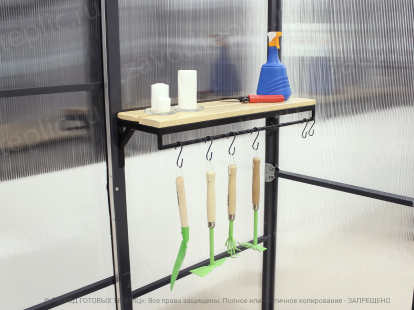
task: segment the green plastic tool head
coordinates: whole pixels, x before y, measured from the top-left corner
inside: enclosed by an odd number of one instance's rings
[[[265,251],[266,249],[267,251],[267,248],[257,245],[255,245],[250,243],[246,243],[240,244],[239,242],[239,245],[246,248],[255,250],[261,252]]]
[[[215,268],[220,266],[226,261],[227,257],[224,258],[216,261],[214,259],[214,228],[210,228],[210,265],[201,267],[190,271],[192,273],[197,275],[201,277],[203,277],[210,273]]]
[[[230,254],[231,258],[235,258],[239,256],[239,255],[236,254],[236,251],[240,251],[237,247],[237,243],[235,239],[233,237],[233,227],[234,221],[230,221],[229,232],[229,237],[227,240],[225,245],[227,246],[227,253]]]
[[[214,261],[214,263],[207,266],[205,266],[189,271],[192,273],[197,275],[201,277],[203,277],[207,275],[217,267],[221,266],[225,261],[226,261],[227,257],[224,258],[216,261]]]
[[[187,244],[189,240],[189,227],[185,227],[184,229],[182,226],[181,231],[182,229],[182,234],[183,240],[181,243],[180,247],[173,270],[171,277],[171,292],[172,290],[175,282],[185,257],[187,248]]]
[[[261,252],[265,251],[266,249],[267,248],[258,245],[258,212],[256,209],[254,212],[254,244],[248,243],[240,244],[239,242],[239,245],[246,248],[255,250]]]

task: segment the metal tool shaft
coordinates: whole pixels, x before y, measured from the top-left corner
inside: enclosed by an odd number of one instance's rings
[[[214,228],[210,228],[210,265],[213,266],[214,264]]]
[[[257,246],[258,244],[258,210],[255,210],[254,213],[254,246]]]

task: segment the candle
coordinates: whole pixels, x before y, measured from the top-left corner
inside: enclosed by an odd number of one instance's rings
[[[171,108],[171,99],[168,97],[158,97],[157,104],[157,112],[170,112]]]
[[[192,109],[197,109],[197,70],[178,70],[178,108],[187,110]]]
[[[158,111],[157,102],[159,97],[168,97],[169,99],[169,85],[164,84],[160,83],[156,83],[158,84],[153,84],[151,87],[151,109],[155,111]]]

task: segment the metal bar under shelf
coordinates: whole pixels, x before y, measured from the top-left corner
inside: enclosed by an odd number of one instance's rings
[[[213,140],[221,139],[230,137],[234,135],[241,135],[255,132],[259,131],[263,131],[274,130],[278,128],[285,127],[297,124],[307,123],[313,121],[315,121],[314,116],[310,118],[305,118],[301,120],[290,122],[283,123],[269,126],[257,127],[250,129],[232,132],[227,133],[218,135],[201,138],[185,141],[181,141],[176,143],[164,145],[162,143],[162,139],[159,139],[159,144],[158,146],[159,150],[162,150],[174,148],[181,146],[185,146],[199,143],[206,142],[209,137]]]
[[[132,292],[132,298],[135,299],[151,292],[169,284],[171,280],[171,275],[163,278],[140,288]],[[189,271],[203,266],[208,266],[210,263],[210,258],[203,261],[180,271],[178,275],[177,280],[178,280],[192,274]],[[215,256],[215,261],[226,257],[230,257],[230,255],[226,252],[221,253]],[[258,244],[262,243],[269,239],[269,236],[263,236],[258,239]],[[241,251],[247,250],[246,248],[240,246],[236,247]],[[253,243],[252,239],[249,243]]]

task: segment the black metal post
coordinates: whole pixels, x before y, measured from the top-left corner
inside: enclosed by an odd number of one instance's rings
[[[105,83],[106,117],[106,121],[108,168],[108,189],[110,209],[113,248],[114,270],[116,281],[115,285],[116,287],[117,309],[122,310],[132,310],[132,296],[129,247],[126,190],[125,173],[124,168],[119,166],[119,155],[123,156],[119,148],[119,140],[122,132],[119,132],[117,114],[122,111],[121,80],[120,57],[120,44],[119,13],[118,0],[102,0],[103,17],[102,28],[104,52],[103,50]]]
[[[262,284],[262,310],[274,310],[275,288],[276,258],[277,219],[278,185],[278,177],[273,181],[265,184],[265,208],[264,212],[265,216],[264,230],[264,234],[271,237],[263,244],[268,250],[264,252],[263,259]],[[274,164],[275,168],[279,166],[279,129],[267,132],[266,137],[266,163]],[[282,0],[268,0],[268,31],[282,31]],[[280,123],[279,118],[268,118],[266,121],[266,126],[276,125]],[[281,49],[278,56],[281,57]]]
[[[274,181],[265,183],[265,195],[264,216],[265,220],[264,225],[264,234],[270,237],[264,244],[268,251],[263,252],[262,298],[262,310],[273,310],[274,308],[275,285],[276,257],[276,237],[277,215],[278,182],[278,177]],[[279,163],[279,129],[272,131],[268,131],[266,134],[266,163],[270,163],[277,167]],[[275,119],[266,119],[266,125],[269,126],[279,124],[279,118]]]

